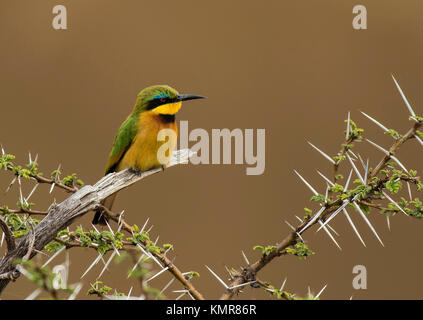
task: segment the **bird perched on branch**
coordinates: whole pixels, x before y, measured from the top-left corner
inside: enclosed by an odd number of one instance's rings
[[[158,85],[145,88],[139,94],[132,112],[122,124],[115,138],[113,146],[109,156],[105,174],[120,171],[126,169],[132,169],[138,171],[146,171],[154,168],[163,167],[168,164],[158,158],[158,152],[160,148],[164,143],[168,143],[168,150],[169,160],[175,146],[177,134],[177,126],[175,120],[175,114],[181,109],[182,101],[205,98],[203,96],[188,94],[180,94],[174,89],[166,85]],[[103,213],[103,209],[99,208],[96,212],[93,220],[93,224],[106,224],[107,218]],[[169,135],[168,141],[158,140],[158,134],[163,129],[168,129],[173,130],[174,135]],[[103,200],[102,205],[110,210],[116,197],[116,193]]]

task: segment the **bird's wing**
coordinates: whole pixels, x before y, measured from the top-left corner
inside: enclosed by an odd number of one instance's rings
[[[131,145],[137,132],[137,118],[129,116],[124,122],[119,129],[114,142],[112,149],[110,153],[109,158],[106,169],[106,174],[111,173],[109,172],[114,172],[119,163]]]

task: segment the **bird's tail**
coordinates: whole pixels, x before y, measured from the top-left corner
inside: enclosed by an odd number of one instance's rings
[[[106,223],[108,219],[106,215],[106,214],[103,213],[104,210],[100,208],[96,210],[95,215],[92,222],[94,225],[98,224],[102,225],[106,225]],[[111,210],[116,197],[117,193],[115,193],[113,194],[102,201],[101,204],[108,209]]]

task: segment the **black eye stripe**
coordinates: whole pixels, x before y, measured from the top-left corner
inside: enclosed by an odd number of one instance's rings
[[[176,102],[177,100],[176,98],[162,97],[160,98],[158,98],[150,100],[147,105],[147,110],[151,110],[161,105]]]

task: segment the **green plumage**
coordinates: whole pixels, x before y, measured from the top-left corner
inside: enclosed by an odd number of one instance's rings
[[[136,116],[130,115],[124,122],[119,129],[117,134],[111,151],[109,156],[109,160],[107,166],[105,174],[112,172],[114,172],[116,167],[121,159],[124,155],[126,150],[128,150],[137,132],[138,123],[138,119]]]

